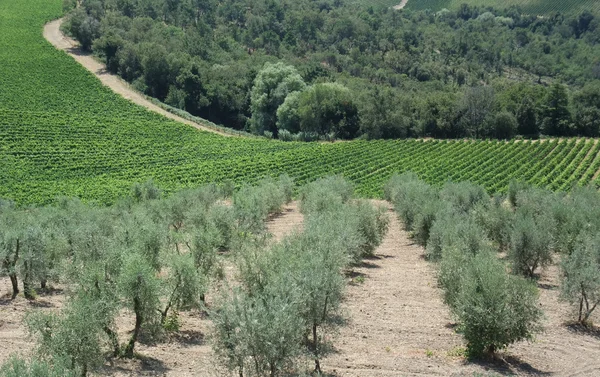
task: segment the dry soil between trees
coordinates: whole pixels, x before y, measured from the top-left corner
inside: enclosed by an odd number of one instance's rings
[[[59,29],[64,19],[59,19],[49,23],[44,26],[43,35],[45,39],[58,49],[64,51],[85,68],[95,75],[102,83],[116,93],[130,101],[149,110],[164,116],[170,119],[186,124],[201,130],[210,132],[225,136],[232,136],[232,135],[191,121],[171,113],[154,104],[148,100],[142,95],[133,89],[123,80],[107,71],[106,66],[94,59],[92,55],[82,50],[76,41],[64,35]]]
[[[423,259],[424,249],[413,244],[390,208],[390,229],[382,245],[376,250],[375,257],[366,260],[352,275],[352,281],[347,288],[343,310],[348,322],[332,338],[336,351],[322,362],[325,372],[332,375],[353,377],[424,376],[471,376],[475,372],[494,371],[501,374],[527,376],[600,376],[600,333],[581,332],[564,324],[574,317],[572,310],[567,304],[558,301],[559,272],[557,266],[545,269],[540,279],[540,304],[546,315],[544,333],[539,335],[534,343],[520,343],[513,346],[497,362],[468,363],[458,353],[463,345],[461,337],[454,332],[452,319],[448,309],[442,302],[441,291],[436,285],[435,266]],[[114,376],[138,376],[207,377],[227,375],[218,367],[208,339],[211,329],[210,321],[199,312],[181,314],[181,332],[162,342],[135,346],[141,358],[131,361],[117,360],[111,365],[107,364],[102,374]],[[59,310],[64,300],[64,294],[60,291],[41,295],[37,301],[31,303],[19,296],[14,302],[9,299],[9,280],[3,276],[0,281],[0,363],[14,352],[29,354],[33,351],[33,341],[27,338],[22,319],[27,310]],[[285,207],[283,213],[270,219],[267,226],[275,241],[296,230],[300,231],[303,219],[295,202]],[[118,320],[121,339],[125,338],[133,327],[132,316],[124,312]],[[382,205],[389,206],[386,202],[377,202]]]

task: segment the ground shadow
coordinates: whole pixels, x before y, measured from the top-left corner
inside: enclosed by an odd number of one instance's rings
[[[484,368],[500,374],[509,376],[516,375],[520,375],[524,374],[534,376],[549,376],[553,373],[540,370],[523,360],[515,356],[503,354],[497,354],[497,355],[483,359],[472,360],[468,360],[467,363],[478,365]]]
[[[392,255],[382,254],[377,254],[375,255],[364,256],[363,259],[365,260],[379,260],[395,258],[397,256]]]
[[[35,308],[53,308],[57,306],[49,301],[37,299],[35,300],[30,300],[28,301],[28,305]]]
[[[291,208],[284,208],[281,212],[273,213],[268,215],[267,221],[272,221],[279,218],[283,217],[287,214],[294,212],[295,211]]]
[[[204,334],[202,332],[193,330],[183,330],[170,335],[170,339],[175,342],[185,347],[189,347],[193,346],[202,345],[206,343],[206,339]]]
[[[558,289],[559,286],[556,284],[542,283],[538,283],[538,287],[539,289],[548,290],[554,290]]]
[[[152,357],[142,355],[136,353],[133,359],[139,361],[139,371],[136,364],[126,359],[110,359],[110,364],[103,368],[103,374],[112,375],[116,374],[115,372],[126,375],[134,375],[155,376],[165,376],[170,370],[163,361]]]
[[[372,269],[376,269],[381,268],[381,266],[377,264],[373,263],[363,260],[355,265],[356,267],[361,268]]]
[[[600,328],[592,325],[584,325],[577,322],[571,322],[566,324],[567,330],[572,333],[578,335],[585,335],[594,337],[600,339]]]

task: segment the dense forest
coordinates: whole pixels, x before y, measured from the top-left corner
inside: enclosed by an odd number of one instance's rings
[[[444,10],[437,12],[366,8],[339,0],[82,0],[78,7],[75,0],[65,0],[65,9],[68,13],[64,29],[106,62],[108,69],[132,83],[135,88],[170,105],[219,124],[287,140],[308,140],[318,138],[396,138],[419,137],[456,138],[500,138],[552,136],[599,136],[600,130],[600,16],[587,12],[570,15],[556,13],[543,17],[525,14],[517,7],[502,10],[464,5],[454,11]]]

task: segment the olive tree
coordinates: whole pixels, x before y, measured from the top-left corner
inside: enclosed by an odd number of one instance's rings
[[[0,367],[0,377],[77,377],[81,375],[80,371],[71,369],[66,361],[55,359],[51,361],[40,360],[35,358],[28,360],[15,356],[13,356]]]
[[[509,256],[512,262],[514,272],[522,274],[529,277],[533,277],[538,267],[542,267],[552,262],[552,246],[554,223],[551,218],[545,217],[534,217],[530,214],[517,211],[510,237],[510,241]]]
[[[531,339],[540,329],[540,322],[542,314],[537,304],[538,293],[537,288],[533,283],[521,277],[508,274],[503,263],[490,253],[482,252],[471,258],[464,272],[456,299],[452,309],[459,321],[459,330],[467,340],[467,349],[470,355],[476,357],[488,353],[493,353],[517,341]]]
[[[81,376],[85,376],[89,372],[102,365],[104,358],[102,346],[104,335],[102,328],[101,307],[104,303],[84,294],[78,294],[74,299],[69,301],[66,306],[58,314],[34,312],[25,317],[30,332],[38,337],[39,343],[39,350],[42,356],[50,360],[55,359],[67,361],[70,369],[79,371]]]
[[[218,356],[224,360],[227,367],[238,372],[239,376],[243,376],[246,368],[252,370],[255,375],[266,375],[273,377],[280,375],[283,369],[291,365],[294,359],[300,355],[304,324],[302,320],[298,315],[297,293],[292,291],[286,286],[272,284],[264,292],[254,295],[236,289],[229,295],[224,297],[221,302],[217,304],[211,316],[215,324],[215,333],[213,346]]]
[[[580,242],[571,255],[567,256],[563,261],[562,266],[563,275],[561,287],[561,297],[570,303],[578,305],[578,321],[582,324],[587,324],[590,316],[600,302],[600,237],[596,236],[585,236]]]
[[[122,270],[118,282],[118,290],[128,309],[132,310],[135,315],[135,326],[131,337],[127,344],[122,348],[122,356],[129,358],[133,357],[135,345],[143,328],[153,325],[159,320],[158,313],[160,285],[156,276],[156,272],[145,258],[141,255],[137,253],[130,253],[124,257]]]

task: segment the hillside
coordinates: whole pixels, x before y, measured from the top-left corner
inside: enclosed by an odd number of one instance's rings
[[[459,7],[462,4],[466,4],[478,6],[489,6],[499,8],[507,7],[515,5],[520,6],[525,12],[539,14],[546,14],[557,11],[566,13],[575,12],[579,12],[587,10],[592,11],[600,11],[600,2],[593,0],[508,0],[503,1],[493,0],[409,0],[405,9],[418,10],[430,9],[436,11],[440,10],[444,8],[451,9]],[[391,0],[357,0],[354,2],[363,4],[367,6],[382,7],[390,7],[398,4],[401,1]]]
[[[0,41],[4,47],[0,52],[0,172],[0,197],[12,199],[22,204],[46,203],[58,196],[66,195],[106,203],[128,192],[133,183],[151,178],[167,192],[212,181],[254,182],[262,176],[288,173],[300,184],[328,174],[342,174],[354,181],[361,196],[379,197],[382,185],[394,171],[412,170],[431,183],[469,179],[485,185],[490,191],[503,191],[511,178],[519,178],[556,189],[568,188],[571,183],[587,183],[594,179],[600,163],[597,144],[568,141],[548,143],[435,141],[361,141],[327,144],[286,143],[261,139],[227,138],[197,130],[189,126],[174,122],[132,104],[113,93],[67,55],[55,49],[43,39],[41,31],[44,23],[61,15],[60,1],[35,0],[35,7],[31,2],[0,0]]]

